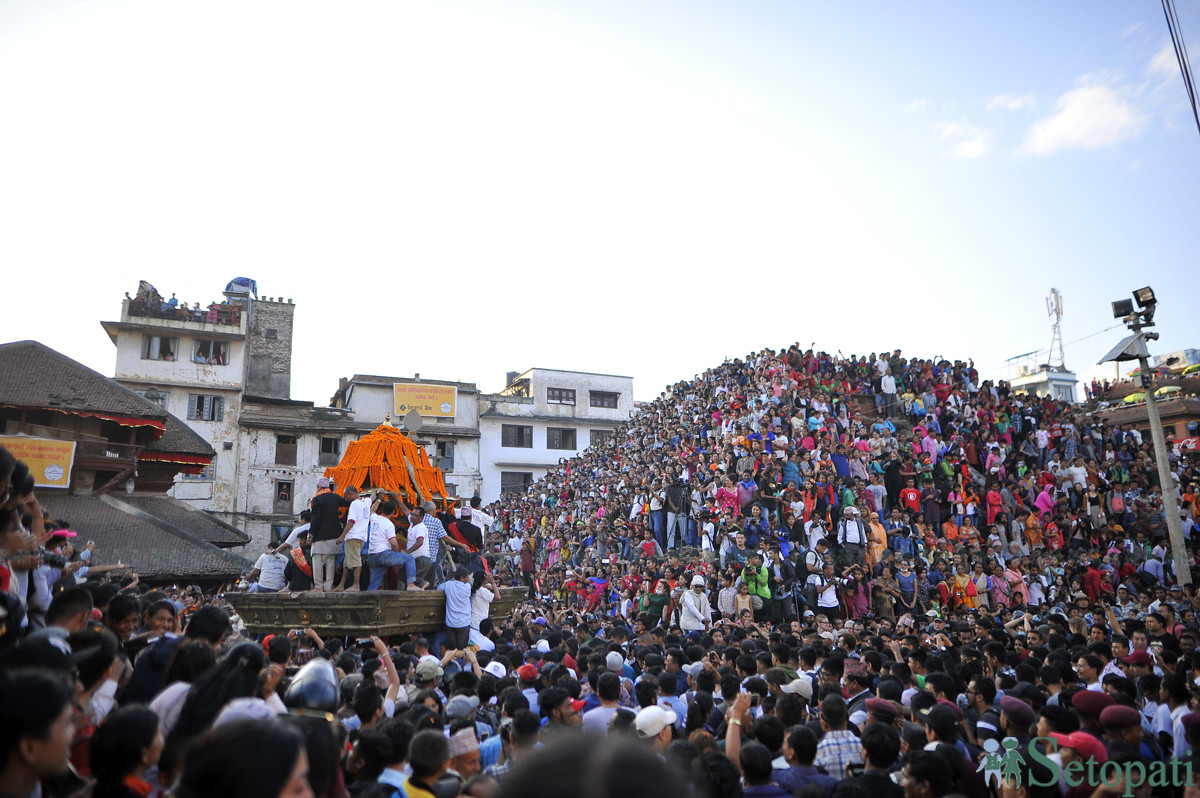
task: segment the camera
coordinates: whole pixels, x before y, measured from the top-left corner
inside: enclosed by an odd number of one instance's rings
[[[39,549],[38,554],[44,564],[53,568],[60,569],[66,567],[68,561],[65,556],[57,553],[47,551],[44,549]]]

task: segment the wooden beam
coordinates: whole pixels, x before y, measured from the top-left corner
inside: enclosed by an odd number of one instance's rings
[[[93,496],[99,496],[105,494],[134,474],[135,469],[132,466],[118,473],[111,479],[102,486],[94,491]]]

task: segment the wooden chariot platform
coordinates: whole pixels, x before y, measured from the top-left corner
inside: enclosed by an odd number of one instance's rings
[[[226,594],[226,599],[234,608],[251,634],[271,634],[293,629],[313,628],[321,636],[364,636],[373,634],[383,637],[398,634],[432,634],[444,626],[445,612],[445,595],[439,590],[411,591],[260,593]],[[508,618],[516,606],[526,599],[527,587],[502,587],[501,596],[492,602],[490,617],[498,623]]]

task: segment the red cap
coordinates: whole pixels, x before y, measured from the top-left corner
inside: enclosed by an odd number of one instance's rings
[[[1153,665],[1153,658],[1147,651],[1141,650],[1136,650],[1127,656],[1119,659],[1121,663],[1127,665],[1149,666]]]
[[[572,709],[576,712],[581,712],[586,705],[586,701],[582,700],[572,700],[571,705]]]
[[[517,669],[517,674],[520,679],[525,682],[534,682],[537,678],[537,668],[531,664],[526,664]]]
[[[1059,747],[1072,748],[1077,752],[1082,760],[1094,760],[1095,763],[1100,764],[1107,761],[1107,752],[1103,743],[1095,736],[1085,731],[1077,731],[1068,735],[1055,732],[1051,732],[1050,737],[1056,741]]]

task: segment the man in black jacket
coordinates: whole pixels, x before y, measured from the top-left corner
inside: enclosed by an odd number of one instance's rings
[[[349,503],[332,490],[329,478],[321,477],[317,481],[318,491],[311,501],[311,513],[310,530],[314,541],[311,549],[313,573],[314,590],[322,592],[331,592],[333,588],[338,546],[337,539],[342,533],[345,522],[340,512],[349,507]]]
[[[767,567],[770,573],[769,583],[771,588],[771,599],[770,616],[772,624],[784,623],[793,613],[793,596],[792,591],[796,578],[794,567],[787,559],[782,558],[781,548],[772,548],[769,553],[770,561]]]

